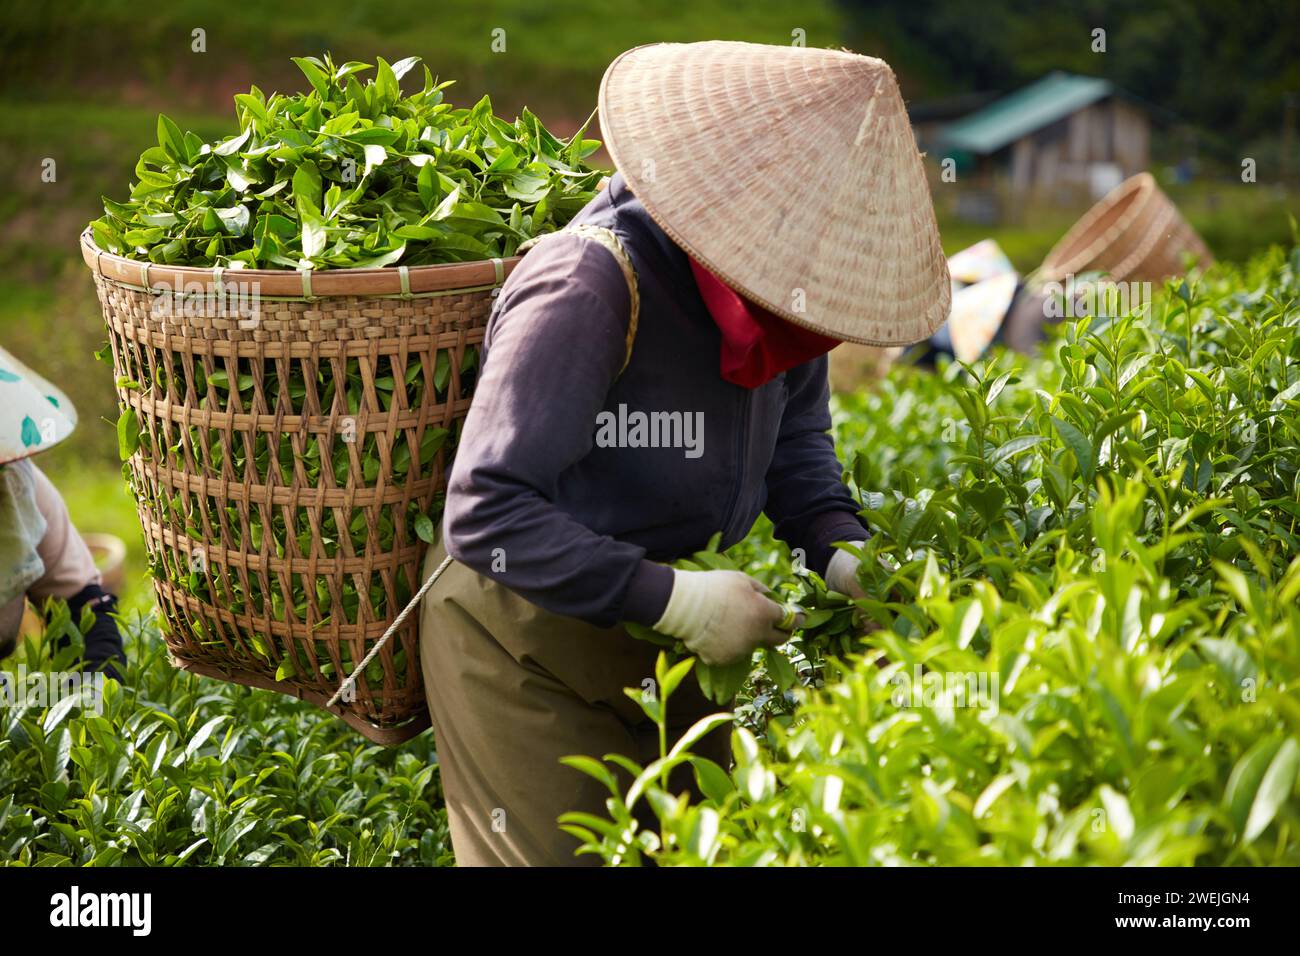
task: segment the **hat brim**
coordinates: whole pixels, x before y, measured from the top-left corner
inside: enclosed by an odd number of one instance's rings
[[[903,345],[927,339],[948,317],[952,292],[922,163],[892,72],[882,61],[845,52],[711,41],[638,47],[619,56],[605,72],[598,99],[604,143],[632,192],[673,241],[737,292],[791,322],[843,341],[882,346]]]

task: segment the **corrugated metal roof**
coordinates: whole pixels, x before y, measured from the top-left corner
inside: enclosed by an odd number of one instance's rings
[[[980,155],[994,152],[1025,136],[1115,92],[1113,85],[1105,79],[1053,72],[1034,83],[944,127],[939,137],[941,147],[966,151]]]

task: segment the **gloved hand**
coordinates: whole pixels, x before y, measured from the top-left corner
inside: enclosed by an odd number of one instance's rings
[[[824,580],[830,589],[854,598],[861,598],[866,595],[856,575],[860,564],[860,559],[851,553],[837,548],[831,557]],[[864,545],[864,541],[847,542],[859,548]]]
[[[668,603],[660,619],[655,625],[655,630],[681,639],[688,649],[707,665],[724,665],[737,661],[759,647],[774,647],[790,639],[789,631],[797,625],[797,619],[787,620],[784,609],[765,595],[767,589],[762,583],[742,572],[725,570],[687,571],[675,569],[673,586]]]

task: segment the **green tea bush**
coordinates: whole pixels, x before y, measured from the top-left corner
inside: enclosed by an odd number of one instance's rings
[[[1151,307],[1132,314],[1071,322],[1041,359],[996,356],[972,369],[953,364],[935,376],[900,368],[876,390],[840,399],[835,418],[839,447],[874,534],[862,551],[863,600],[829,594],[814,574],[793,568],[763,532],[728,555],[819,614],[785,650],[802,673],[793,683],[760,669],[732,739],[736,765],[730,772],[689,752],[692,739],[725,716],[705,721],[645,769],[608,755],[637,778],[626,791],[591,757],[571,763],[610,786],[609,818],[569,814],[563,824],[608,863],[771,865],[830,864],[1299,864],[1300,653],[1300,252],[1272,251],[1241,272],[1223,270],[1196,285],[1172,284]],[[657,701],[632,695],[658,721],[693,661],[663,658]],[[706,799],[696,802],[665,789],[668,769],[689,762]],[[647,799],[660,820],[658,832],[637,829],[630,807]]]
[[[693,739],[733,714],[707,720],[644,769],[615,756],[639,781],[624,790],[599,759],[572,757],[573,766],[608,782],[609,816],[567,815],[564,824],[607,862],[678,864],[1296,864],[1300,757],[1300,477],[1300,252],[1274,252],[1241,271],[1221,271],[1195,287],[1172,286],[1147,314],[1072,323],[1039,359],[998,357],[969,370],[951,364],[939,376],[900,368],[873,390],[837,399],[834,430],[875,535],[864,549],[864,599],[852,603],[791,563],[765,524],[723,558],[759,576],[809,612],[808,625],[775,659],[757,658],[732,731],[736,767],[725,769],[690,753]],[[346,726],[293,699],[171,670],[151,621],[126,621],[133,658],[126,686],[108,685],[102,714],[67,703],[0,708],[0,861],[24,864],[366,864],[451,862],[430,733],[394,751],[365,744]],[[4,671],[68,668],[77,646],[51,654],[51,639],[80,632],[57,608],[45,643],[29,642]],[[659,721],[694,663],[663,658],[656,699],[635,698]],[[706,799],[694,801],[667,792],[667,769],[691,762]],[[644,799],[657,811],[658,831],[638,830],[629,808]]]
[[[31,639],[0,670],[11,692],[0,709],[0,865],[446,865],[453,862],[430,733],[423,734],[397,751],[366,743],[346,725],[295,699],[194,676],[171,667],[154,622],[137,616],[123,621],[131,663],[123,685],[106,680],[99,709],[72,695],[40,695],[32,674],[68,673],[80,649],[80,629],[70,621],[65,605],[54,605],[44,640]],[[66,650],[51,651],[56,637],[73,638]]]

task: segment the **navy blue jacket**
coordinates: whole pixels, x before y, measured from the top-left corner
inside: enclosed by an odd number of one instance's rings
[[[529,252],[507,281],[490,316],[476,391],[450,475],[442,533],[451,556],[549,611],[605,626],[628,620],[651,625],[659,618],[671,591],[671,571],[663,564],[700,549],[721,529],[724,547],[744,538],[762,511],[771,518],[778,538],[804,550],[809,568],[824,572],[834,542],[866,538],[832,444],[826,356],[796,367],[753,390],[729,383],[719,376],[720,335],[698,291],[686,254],[672,242],[618,176],[574,220],[613,229],[631,257],[639,280],[640,316],[629,363],[623,370],[630,310],[626,281],[613,256],[596,242],[571,236],[549,238]],[[679,413],[703,424],[699,448],[610,446],[598,433],[613,420],[635,421],[635,413]]]

